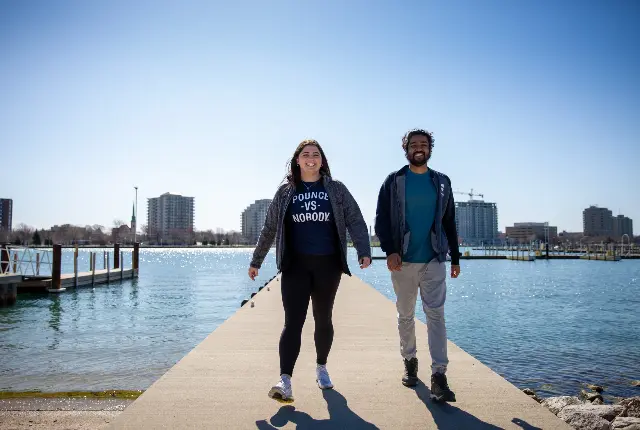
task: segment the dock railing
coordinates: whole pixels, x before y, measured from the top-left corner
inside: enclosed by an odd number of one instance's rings
[[[52,272],[52,250],[25,246],[11,245],[2,245],[0,251],[0,273],[5,274],[18,274],[24,276],[50,276]]]
[[[25,246],[5,244],[0,244],[0,274],[7,275],[20,275],[26,277],[40,277],[58,279],[64,274],[63,267],[62,245],[55,243],[51,249],[47,248]],[[88,271],[93,273],[106,270],[110,276],[112,271],[121,272],[116,275],[121,280],[123,271],[125,252],[120,250],[120,244],[115,244],[113,250],[89,251],[89,264]],[[73,274],[77,284],[78,273],[85,271],[79,267],[81,262],[78,245],[73,249]],[[139,243],[135,243],[131,251],[131,268],[135,270],[139,269]],[[102,254],[102,264],[99,263],[98,254]],[[113,253],[113,267],[110,267],[111,255]],[[71,271],[66,269],[67,274]]]

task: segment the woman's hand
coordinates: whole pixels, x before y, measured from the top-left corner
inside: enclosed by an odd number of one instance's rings
[[[259,271],[259,269],[252,267],[250,267],[248,271],[248,275],[253,282],[258,275]]]
[[[360,259],[359,264],[360,262],[360,267],[361,269],[365,269],[370,266],[371,262],[371,261],[370,257],[364,257]]]

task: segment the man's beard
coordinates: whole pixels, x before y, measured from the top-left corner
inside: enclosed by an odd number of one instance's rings
[[[419,167],[424,166],[429,160],[431,156],[431,152],[427,153],[420,151],[416,152],[411,155],[407,152],[406,157],[410,164],[414,166]],[[418,154],[422,154],[425,156],[420,159],[421,160],[416,160],[416,155]]]

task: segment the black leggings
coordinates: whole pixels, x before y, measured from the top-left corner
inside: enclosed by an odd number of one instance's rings
[[[315,330],[314,337],[318,364],[326,364],[333,339],[332,311],[336,294],[342,274],[341,262],[339,256],[328,256],[298,255],[289,267],[282,272],[281,283],[282,298],[285,314],[285,324],[279,341],[280,368],[281,374],[292,375],[294,367],[300,351],[302,330],[305,322],[310,299],[312,300],[313,314],[315,322]]]

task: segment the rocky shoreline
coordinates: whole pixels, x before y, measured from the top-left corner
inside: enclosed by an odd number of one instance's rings
[[[640,430],[640,396],[631,397],[617,400],[611,404],[605,404],[603,396],[603,387],[589,384],[578,396],[563,396],[543,398],[538,397],[534,390],[526,388],[522,391],[547,408],[553,413],[576,429],[585,430]],[[634,386],[640,386],[640,382],[634,381]]]

